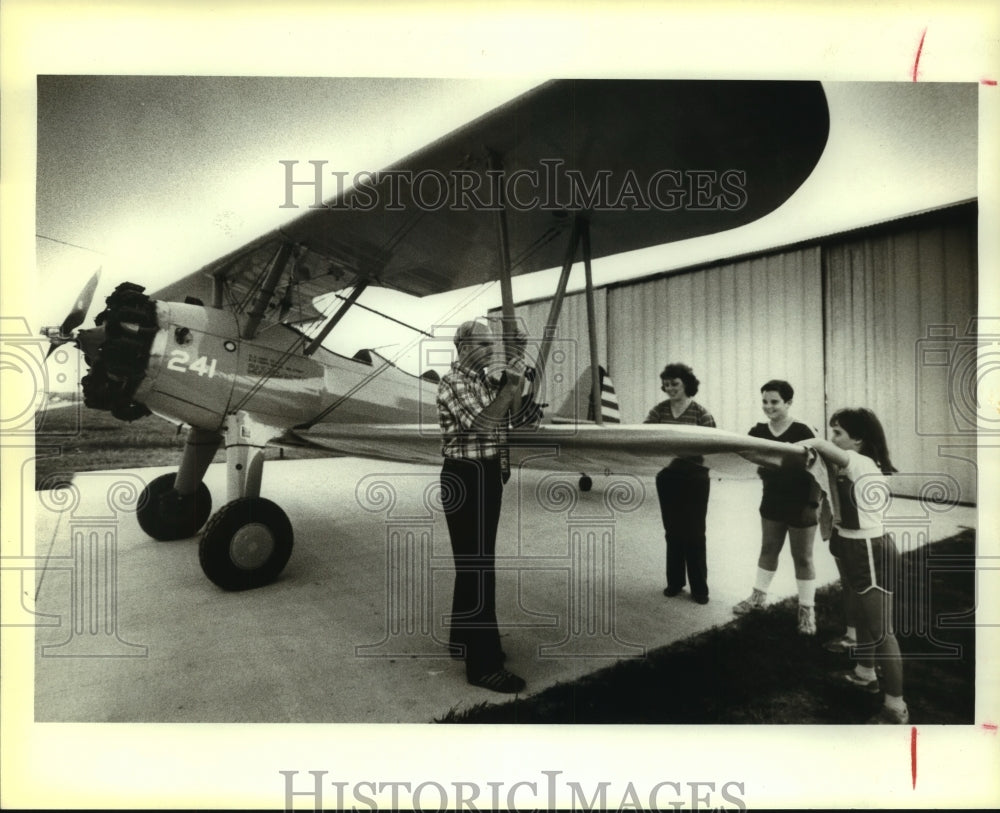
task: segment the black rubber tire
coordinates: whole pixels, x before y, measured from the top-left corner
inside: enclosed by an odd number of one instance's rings
[[[271,583],[278,577],[290,558],[293,546],[293,531],[288,517],[275,503],[263,498],[248,497],[235,500],[225,505],[211,518],[199,544],[199,561],[206,576],[223,590],[236,591],[251,589]]]
[[[205,483],[200,483],[194,495],[182,497],[173,490],[177,474],[174,472],[157,477],[146,486],[140,496],[136,513],[140,528],[156,541],[171,541],[193,537],[205,523],[211,513],[212,497]]]

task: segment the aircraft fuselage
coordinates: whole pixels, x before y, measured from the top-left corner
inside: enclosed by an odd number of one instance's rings
[[[149,411],[167,419],[211,431],[220,431],[228,415],[240,410],[271,426],[288,428],[313,420],[322,413],[324,421],[347,422],[368,421],[392,423],[428,420],[436,424],[436,384],[388,365],[347,358],[322,349],[312,357],[304,356],[305,336],[283,324],[271,324],[249,339],[241,338],[241,317],[231,312],[198,304],[154,301],[134,289],[125,292],[127,303],[111,301],[100,322],[104,335],[99,354],[87,358],[93,370],[84,382],[85,394],[112,391],[111,399],[88,398],[88,405],[125,412],[120,416],[132,418]]]

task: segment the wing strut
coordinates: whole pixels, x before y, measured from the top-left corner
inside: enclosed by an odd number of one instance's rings
[[[248,319],[241,332],[241,339],[253,339],[268,304],[272,298],[292,252],[292,244],[288,242],[282,242],[278,249],[254,302],[249,314]]]
[[[304,356],[311,356],[319,347],[332,330],[356,301],[366,288],[368,284],[367,280],[360,280],[356,285],[337,311],[327,322],[304,351]]]
[[[221,272],[212,275],[212,307],[215,309],[222,309],[224,305],[225,275],[225,271],[230,267],[228,266]]]
[[[589,222],[586,216],[576,213],[574,217],[563,266],[544,329],[537,362],[540,371],[544,373],[566,289],[578,245],[582,245],[586,284],[585,288],[591,373],[591,402],[595,422],[599,425],[603,425],[601,405],[601,384],[595,318],[594,293],[591,268],[591,250]]]
[[[585,291],[591,372],[591,397],[593,409],[594,420],[597,425],[603,425],[601,402],[601,387],[599,361],[595,319],[594,293],[591,269],[591,251],[589,225],[589,221],[583,219],[581,226],[582,246],[584,258],[585,278]]]
[[[556,326],[564,297],[577,246],[580,242],[581,230],[586,222],[579,214],[574,216],[569,240],[561,273],[543,332],[542,339],[537,361],[539,370],[544,371],[555,333]]]
[[[509,236],[506,215],[506,203],[503,183],[497,183],[497,192],[500,200],[496,212],[498,247],[500,263],[500,284],[502,304],[503,340],[506,360],[511,361],[518,352],[513,345],[513,340],[517,332],[517,324],[515,318],[511,279],[511,269],[509,247]],[[496,152],[488,150],[488,159],[491,170],[501,174],[503,170],[501,158]],[[521,393],[517,392],[511,406],[511,413],[515,415],[521,411]]]

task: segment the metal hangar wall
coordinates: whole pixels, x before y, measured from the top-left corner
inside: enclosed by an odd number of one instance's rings
[[[973,201],[798,245],[596,289],[595,304],[600,361],[615,383],[623,423],[641,423],[649,409],[665,397],[659,388],[659,374],[666,363],[677,361],[691,365],[702,384],[696,399],[712,412],[720,428],[743,433],[761,419],[759,386],[771,378],[787,379],[795,389],[793,415],[824,432],[830,415],[842,406],[868,406],[881,417],[898,475],[889,480],[894,494],[971,503],[976,501],[977,204]],[[543,395],[552,410],[569,397],[579,376],[590,365],[584,296],[576,293],[564,299]],[[520,303],[516,309],[532,337],[540,337],[551,303],[548,299]]]

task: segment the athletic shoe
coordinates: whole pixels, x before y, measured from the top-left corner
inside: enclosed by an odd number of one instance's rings
[[[886,706],[884,704],[876,715],[869,719],[869,724],[902,724],[904,725],[909,723],[909,715],[908,708],[904,708],[901,712]]]
[[[852,648],[857,646],[857,639],[845,635],[827,642],[823,645],[824,649],[831,653],[840,654],[845,654],[850,652]]]
[[[870,680],[866,680],[858,676],[854,669],[835,672],[833,675],[833,681],[838,685],[846,686],[871,694],[878,694],[880,691],[880,685],[877,677]]]
[[[752,594],[746,599],[740,602],[733,607],[733,613],[737,615],[742,615],[765,608],[766,602],[766,593],[755,588],[753,588]]]
[[[502,668],[493,672],[473,678],[468,678],[468,682],[472,685],[484,688],[501,693],[516,693],[521,691],[526,687],[526,682],[518,676]]]
[[[800,605],[798,609],[798,633],[804,635],[815,635],[817,630],[815,616],[814,607]]]

